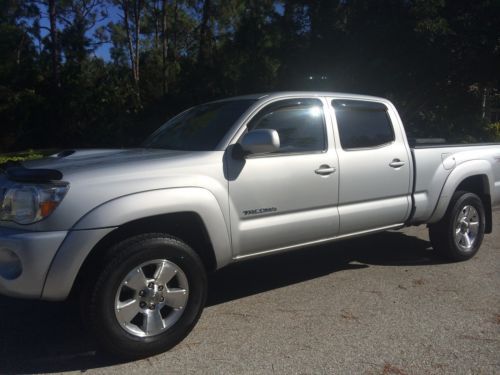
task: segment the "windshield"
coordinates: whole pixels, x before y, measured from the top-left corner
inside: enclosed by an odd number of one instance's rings
[[[192,108],[180,115],[175,117],[162,126],[145,141],[143,147],[160,148],[175,150],[198,151],[213,151],[227,132],[235,122],[256,100],[250,99],[241,99],[237,100],[209,103],[200,105]]]

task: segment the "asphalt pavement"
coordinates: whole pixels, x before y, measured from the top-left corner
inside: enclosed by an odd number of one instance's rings
[[[193,332],[180,344],[168,352],[148,359],[126,363],[117,363],[105,355],[98,353],[79,323],[77,310],[71,304],[16,300],[0,296],[0,373],[85,372],[95,374],[395,374],[500,374],[500,211],[494,213],[494,233],[486,236],[480,252],[470,261],[459,263],[446,263],[436,256],[430,245],[425,227],[410,228],[254,260],[223,269],[210,278],[208,305]]]

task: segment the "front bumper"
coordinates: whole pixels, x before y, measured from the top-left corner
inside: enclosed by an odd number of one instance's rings
[[[8,295],[13,297],[32,298],[37,299],[41,297],[42,292],[47,273],[57,251],[67,235],[67,231],[37,232],[5,228],[0,228],[0,294]]]

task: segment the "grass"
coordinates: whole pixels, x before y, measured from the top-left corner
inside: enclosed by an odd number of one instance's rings
[[[44,157],[53,153],[53,150],[36,151],[31,149],[25,151],[13,153],[5,154],[0,154],[0,165],[8,162],[19,162],[23,161],[39,159]]]

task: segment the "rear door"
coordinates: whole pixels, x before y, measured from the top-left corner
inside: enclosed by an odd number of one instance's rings
[[[335,123],[335,135],[340,168],[339,173],[339,208],[340,222],[339,235],[343,235],[396,225],[404,222],[409,214],[411,203],[410,168],[411,159],[399,123],[399,119],[392,109],[382,103],[373,101],[332,99],[329,104]]]

